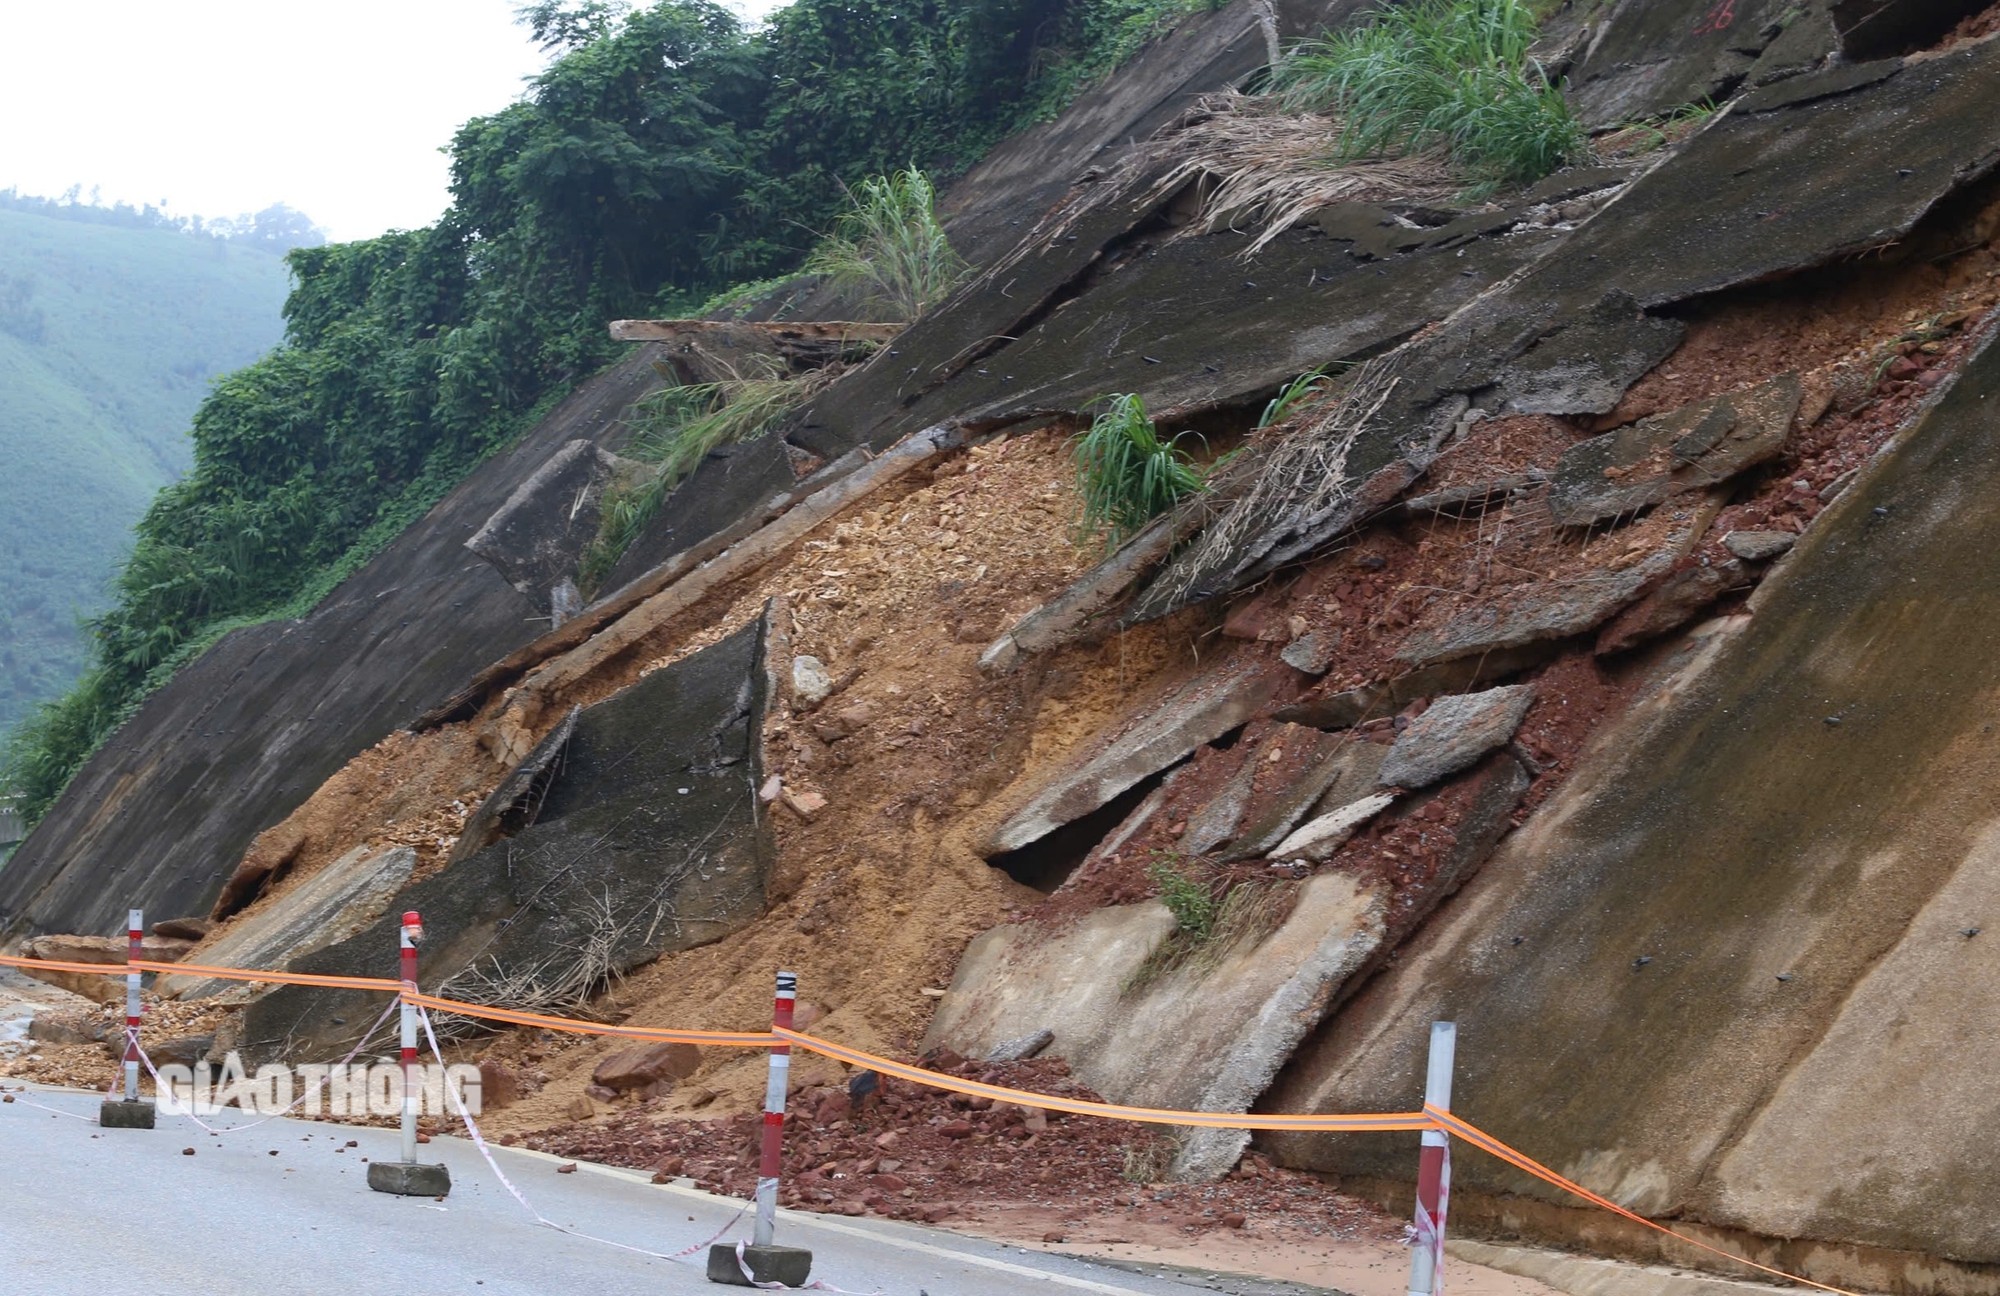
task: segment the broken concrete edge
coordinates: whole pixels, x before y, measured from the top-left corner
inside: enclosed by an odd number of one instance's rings
[[[983,652],[977,663],[980,671],[991,678],[1004,675],[1020,664],[1023,654],[1041,654],[1084,638],[1097,618],[1110,609],[1170,555],[1175,546],[1200,527],[1205,510],[1180,509],[1159,518],[1072,583],[1053,599],[1025,614]]]
[[[880,486],[886,485],[925,462],[971,443],[975,438],[955,424],[941,424],[916,433],[877,457],[860,448],[828,464],[802,482],[797,490],[776,496],[744,518],[600,599],[578,616],[478,673],[467,686],[421,716],[411,727],[419,732],[472,717],[492,698],[546,664],[580,648],[686,578],[710,568],[702,589],[761,565],[806,530]],[[775,541],[766,532],[782,523],[787,540]]]
[[[1145,713],[1136,713],[1133,723],[1098,740],[1090,757],[1042,787],[997,828],[981,852],[989,858],[1030,844],[1068,823],[1103,806],[1134,785],[1173,766],[1197,748],[1244,723],[1269,703],[1286,672],[1249,661],[1225,664],[1217,673],[1198,675],[1184,682]],[[1150,729],[1147,722],[1184,704],[1190,708],[1177,722]]]
[[[1240,1036],[1217,1072],[1203,1088],[1194,1106],[1199,1111],[1247,1112],[1266,1091],[1299,1044],[1320,1022],[1334,993],[1365,965],[1384,937],[1388,907],[1386,900],[1378,894],[1365,905],[1357,927],[1330,947],[1323,939],[1292,974],[1266,998],[1256,1019],[1269,1033],[1259,1038],[1253,1027]],[[1216,1182],[1236,1166],[1252,1137],[1248,1129],[1192,1129],[1182,1137],[1170,1172],[1175,1179],[1191,1182]]]
[[[877,490],[967,442],[967,433],[954,423],[927,429],[804,499],[749,536],[690,571],[575,648],[543,664],[522,682],[522,695],[550,695],[591,674],[719,586],[759,570],[823,522]]]
[[[609,332],[614,342],[673,341],[689,336],[747,334],[759,335],[773,343],[782,355],[788,342],[816,341],[887,343],[908,327],[907,322],[878,323],[851,321],[763,321],[688,319],[647,320],[629,319],[610,321]]]

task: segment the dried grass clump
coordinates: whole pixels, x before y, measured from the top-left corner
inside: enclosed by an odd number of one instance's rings
[[[1258,235],[1242,255],[1246,259],[1318,209],[1335,203],[1392,201],[1426,205],[1448,205],[1460,189],[1441,151],[1339,161],[1332,154],[1343,128],[1336,118],[1316,113],[1287,114],[1274,99],[1230,91],[1205,98],[1183,128],[1161,139],[1156,158],[1168,168],[1149,190],[1154,200],[1195,179],[1203,184],[1201,212],[1182,234],[1255,229]]]
[[[1185,583],[1177,595],[1187,597],[1196,581],[1238,551],[1254,532],[1266,530],[1288,519],[1315,519],[1328,515],[1352,496],[1354,487],[1347,471],[1347,459],[1361,433],[1389,399],[1399,381],[1393,354],[1358,366],[1342,388],[1295,427],[1281,432],[1262,452],[1251,475],[1230,496],[1178,565]]]

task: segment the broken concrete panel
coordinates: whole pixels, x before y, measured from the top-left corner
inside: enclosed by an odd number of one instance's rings
[[[1179,541],[1199,528],[1199,515],[1192,509],[1176,510],[1156,520],[1052,599],[1028,613],[983,652],[977,664],[982,673],[996,677],[1013,670],[1024,653],[1041,653],[1084,636],[1139,581],[1149,574]]]
[[[1738,560],[1723,563],[1693,566],[1668,576],[1663,583],[1613,619],[1600,631],[1594,651],[1599,657],[1621,652],[1687,624],[1724,593],[1748,587],[1754,579]]]
[[[1608,292],[1583,316],[1557,328],[1508,364],[1499,378],[1497,396],[1488,399],[1501,414],[1606,414],[1615,407],[1630,387],[1678,347],[1686,329],[1679,321],[1647,315],[1627,292]]]
[[[1377,781],[1382,787],[1422,788],[1476,764],[1483,756],[1509,742],[1535,699],[1534,685],[1524,684],[1438,698],[1400,734],[1380,768]]]
[[[576,438],[615,446],[629,406],[661,383],[643,346],[633,356],[585,382],[515,446],[488,459],[431,511],[300,620],[270,622],[232,632],[176,674],[86,764],[45,819],[0,873],[0,928],[116,931],[133,905],[164,914],[206,913],[256,835],[289,815],[342,766],[466,680],[476,670],[548,629],[542,613],[463,544],[552,453]]]
[[[845,321],[810,317],[780,320],[706,319],[614,320],[608,325],[612,340],[658,342],[681,384],[688,385],[823,368],[838,362],[859,362],[893,339],[907,326],[907,320],[888,323]]]
[[[1456,692],[1539,665],[1554,653],[1553,645],[1545,641],[1483,654],[1475,658],[1455,658],[1410,671],[1389,680],[1329,694],[1318,695],[1278,709],[1272,716],[1275,720],[1331,729],[1347,728],[1374,719],[1392,715],[1416,699]]]
[[[1312,368],[1382,348],[1449,314],[1562,236],[1544,230],[1477,240],[1454,250],[1423,248],[1379,262],[1361,263],[1315,232],[1296,229],[1274,239],[1247,263],[1238,259],[1254,235],[1229,231],[1163,242],[1101,274],[1083,295],[1057,309],[949,386],[913,406],[910,417],[929,421],[949,414],[976,423],[1016,419],[1035,411],[1076,411],[1106,391],[1138,393],[1153,410],[1208,408],[1248,402]]]
[[[2000,1194],[2000,1160],[1962,1131],[1993,1110],[2000,1040],[1964,1026],[1998,1010],[2000,983],[1984,950],[1996,897],[1993,629],[2000,607],[2000,358],[1989,341],[1965,362],[1959,380],[1813,526],[1759,589],[1756,616],[1739,618],[1593,740],[1570,779],[1297,1057],[1268,1100],[1275,1110],[1398,1110],[1422,1090],[1421,1040],[1438,1016],[1481,1041],[1453,1103],[1469,1120],[1638,1212],[1796,1241],[1825,1277],[1868,1264],[1882,1289],[1977,1291],[2000,1256],[2000,1216],[1980,1205]],[[1410,1181],[1412,1158],[1386,1140],[1272,1139],[1285,1162],[1358,1180]],[[1553,1192],[1491,1162],[1465,1161],[1453,1196],[1557,1202]]]
[[[1524,472],[1443,489],[1406,499],[1385,515],[1385,520],[1429,516],[1461,518],[1477,516],[1531,489],[1546,485],[1548,476],[1542,470],[1532,468]]]
[[[416,862],[415,850],[405,846],[375,851],[366,845],[357,847],[237,920],[223,936],[202,948],[197,961],[213,966],[282,971],[295,959],[349,937],[381,916],[409,879]],[[249,993],[246,983],[172,974],[160,978],[157,988],[161,995],[192,999],[225,994],[244,999]]]
[[[1641,596],[1655,581],[1667,575],[1704,532],[1721,503],[1719,494],[1712,492],[1697,503],[1657,511],[1646,523],[1650,533],[1631,527],[1617,537],[1639,533],[1624,554],[1576,574],[1515,586],[1443,620],[1442,624],[1420,623],[1396,654],[1398,660],[1419,668],[1484,653],[1562,639],[1594,629]]]
[[[1280,684],[1281,675],[1253,662],[1242,661],[1194,678],[1152,706],[1142,718],[1108,742],[1079,768],[1056,779],[1001,825],[983,853],[990,856],[1020,848],[1113,800],[1118,794],[1185,757],[1196,748],[1245,723],[1272,698]]]
[[[1701,401],[1576,444],[1564,452],[1553,473],[1547,499],[1550,512],[1557,525],[1584,526],[1635,515],[1676,493],[1712,487],[1745,469],[1775,458],[1781,450],[1803,395],[1796,372],[1757,386]]]
[[[1242,940],[1210,959],[1189,960],[1129,991],[1125,988],[1173,931],[1174,919],[1158,901],[1096,910],[1059,929],[1035,923],[1010,924],[984,933],[969,946],[924,1043],[982,1057],[1002,1042],[1046,1027],[1055,1036],[1047,1052],[1066,1059],[1079,1079],[1113,1101],[1185,1110],[1244,1111],[1260,1095],[1299,1039],[1316,1024],[1330,996],[1380,943],[1384,897],[1346,875],[1328,874],[1301,883],[1295,906],[1281,927],[1261,940]],[[1174,1169],[1178,1178],[1215,1179],[1233,1167],[1249,1137],[1241,1131],[1199,1131],[1183,1143]]]
[[[1344,791],[1355,787],[1372,791],[1373,780],[1362,777],[1379,763],[1374,744],[1359,740],[1349,733],[1325,733],[1301,726],[1292,726],[1294,732],[1280,739],[1290,747],[1295,744],[1305,745],[1307,762],[1297,778],[1277,789],[1260,813],[1254,814],[1223,855],[1224,862],[1261,857],[1289,835],[1294,827],[1337,787]]]
[[[781,437],[767,436],[749,442],[722,446],[711,450],[668,498],[603,579],[603,590],[616,590],[778,496],[793,490],[799,482]]]
[[[1192,855],[1206,854],[1233,837],[1249,804],[1254,788],[1257,765],[1253,753],[1247,755],[1237,770],[1223,785],[1214,797],[1188,818],[1180,843],[1182,849]]]
[[[1625,0],[1600,18],[1569,76],[1569,96],[1586,125],[1598,129],[1656,115],[1707,99],[1719,102],[1740,84],[1761,54],[1799,9],[1794,0],[1725,0],[1714,4],[1691,5],[1665,0]],[[1831,30],[1819,29],[1826,44],[1820,55],[1833,51]]]
[[[537,823],[400,892],[394,908],[419,910],[425,921],[424,973],[427,987],[477,1002],[498,997],[520,1007],[526,980],[577,991],[657,956],[717,939],[763,913],[766,880],[776,848],[758,796],[766,674],[762,657],[767,629],[761,618],[723,641],[659,670],[581,713]],[[265,1056],[289,1039],[297,1046],[332,1049],[353,1043],[353,1032],[373,1017],[359,993],[289,986],[255,1002],[244,1017],[245,1052]],[[295,971],[378,976],[395,947],[397,915],[392,912],[353,936],[293,962]]]
[[[1802,11],[1796,11],[1782,29],[1759,54],[1745,76],[1745,84],[1750,87],[1759,87],[1816,70],[1824,65],[1838,45],[1838,38],[1832,20],[1822,7],[1815,5]]]
[[[1366,795],[1318,815],[1287,836],[1268,853],[1272,862],[1307,861],[1323,861],[1330,858],[1352,835],[1354,831],[1394,803],[1397,795],[1393,791]]]
[[[1002,1042],[989,1053],[986,1060],[993,1062],[1006,1062],[1022,1060],[1037,1056],[1055,1041],[1053,1032],[1046,1028]]]
[[[606,489],[620,478],[634,478],[647,471],[642,465],[623,460],[582,437],[565,444],[514,490],[464,545],[492,564],[515,589],[545,609],[551,607],[552,596],[563,581],[573,581],[578,561],[598,532],[600,502]]]
[[[573,707],[563,720],[546,734],[467,819],[447,863],[456,863],[471,857],[500,839],[516,834],[535,823],[551,785],[560,771],[560,760],[574,731],[582,707]]]
[[[1987,41],[1944,54],[1857,87],[1849,84],[1856,71],[1842,67],[1791,78],[1758,92],[1684,144],[1681,151],[1633,183],[1614,204],[1574,233],[1561,258],[1545,261],[1519,285],[1521,303],[1573,300],[1587,289],[1623,288],[1648,307],[1818,264],[1900,238],[1946,194],[1989,173],[2000,154],[2000,118],[1992,110],[1992,88],[2000,63],[2000,48]]]
[[[22,952],[29,958],[57,962],[122,965],[128,955],[128,938],[67,935],[51,935],[34,938]],[[123,998],[126,984],[124,975],[101,975],[25,967],[18,969],[25,975],[96,1002]],[[175,962],[182,960],[195,942],[158,936],[143,937],[140,956],[150,961]]]

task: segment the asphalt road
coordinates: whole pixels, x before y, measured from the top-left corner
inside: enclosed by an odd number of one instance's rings
[[[99,1129],[96,1095],[7,1086],[15,1100],[0,1109],[0,1290],[43,1296],[104,1296],[182,1290],[216,1296],[388,1291],[516,1296],[721,1291],[704,1278],[705,1249],[677,1264],[542,1227],[498,1182],[469,1141],[439,1137],[420,1151],[450,1167],[454,1189],[446,1200],[398,1198],[369,1191],[361,1158],[396,1156],[394,1131],[278,1120],[235,1135],[211,1136],[183,1117],[161,1117],[155,1131]],[[902,1296],[1067,1296],[1174,1296],[1214,1290],[894,1222],[781,1213],[777,1240],[814,1251],[813,1277],[852,1292]],[[541,1213],[558,1223],[628,1246],[665,1254],[703,1242],[727,1225],[742,1203],[674,1185],[653,1185],[637,1173],[584,1165],[574,1174],[555,1174],[556,1157],[495,1147],[500,1166]],[[747,1215],[727,1238],[748,1237]]]

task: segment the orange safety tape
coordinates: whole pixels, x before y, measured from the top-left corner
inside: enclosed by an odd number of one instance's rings
[[[259,971],[185,963],[164,963],[145,960],[136,960],[127,965],[145,971],[173,974],[193,974],[218,979],[392,992],[401,989],[401,983],[393,979]]]
[[[117,964],[99,964],[68,962],[0,956],[0,965],[28,968],[39,970],[119,976],[125,975],[125,966],[122,962]]]
[[[968,1080],[893,1061],[795,1031],[776,1029],[774,1035],[806,1049],[849,1064],[941,1089],[1026,1106],[1142,1123],[1236,1129],[1330,1131],[1412,1131],[1438,1128],[1436,1120],[1421,1112],[1355,1115],[1337,1114],[1260,1114],[1196,1112],[1134,1107],[1053,1096]]]
[[[391,979],[313,975],[216,967],[195,964],[167,963],[146,960],[112,963],[78,963],[5,956],[0,956],[0,965],[37,970],[93,974],[117,977],[128,975],[132,971],[181,974],[188,973],[221,979],[393,992],[400,989],[400,983]]]
[[[406,996],[411,1003],[460,1015],[579,1034],[601,1035],[659,1042],[681,1042],[714,1047],[768,1048],[777,1043],[777,1038],[769,1033],[726,1032],[609,1025],[464,1002],[417,993]]]
[[[1768,1274],[1841,1296],[1859,1296],[1845,1289],[1822,1283],[1757,1262],[1701,1241],[1638,1214],[1568,1179],[1449,1112],[1426,1104],[1424,1110],[1437,1126],[1515,1167],[1558,1188],[1604,1209],[1705,1251]]]
[[[973,1081],[898,1062],[797,1031],[732,1032],[617,1026],[469,1003],[418,993],[405,993],[409,1002],[465,1016],[579,1034],[724,1047],[766,1048],[784,1041],[848,1064],[950,1092],[1067,1113],[1144,1123],[1213,1128],[1314,1131],[1410,1131],[1443,1129],[1503,1161],[1582,1200],[1692,1246],[1767,1274],[1841,1296],[1858,1294],[1769,1266],[1701,1241],[1638,1214],[1570,1180],[1448,1111],[1426,1104],[1421,1112],[1370,1114],[1250,1114],[1197,1112],[1135,1107],[1054,1096]],[[140,960],[114,964],[71,963],[0,955],[0,965],[100,975],[119,975],[119,968],[226,979],[398,992],[403,984],[390,979],[282,973]]]

